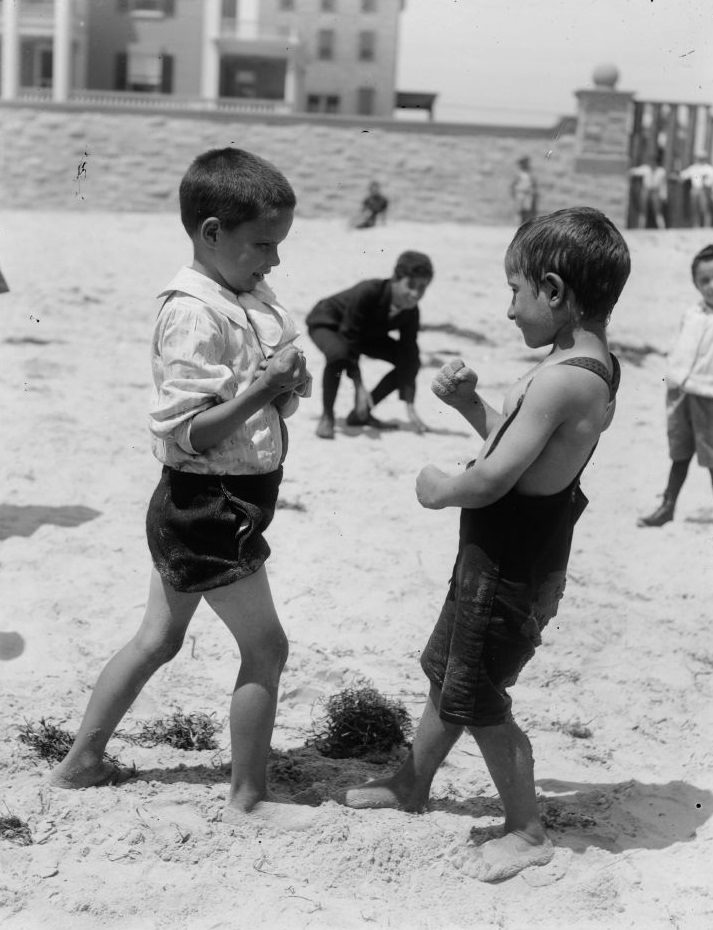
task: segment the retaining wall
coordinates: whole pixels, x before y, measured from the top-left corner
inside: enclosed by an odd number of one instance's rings
[[[177,209],[177,186],[191,159],[206,149],[231,145],[246,148],[274,162],[289,178],[298,194],[298,213],[304,217],[347,216],[355,212],[371,179],[379,180],[390,201],[389,219],[428,222],[450,221],[494,225],[514,223],[509,187],[517,159],[528,154],[539,183],[541,213],[577,203],[597,206],[623,226],[625,219],[628,183],[625,172],[605,173],[577,169],[576,119],[564,119],[557,128],[549,129],[297,116],[269,116],[161,110],[122,111],[65,104],[8,102],[0,103],[0,199],[5,208],[39,208],[149,211]]]

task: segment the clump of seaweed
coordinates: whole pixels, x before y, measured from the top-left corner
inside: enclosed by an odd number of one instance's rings
[[[27,722],[19,728],[18,739],[51,765],[61,762],[66,756],[74,741],[75,735],[48,721],[43,717],[36,723]],[[111,765],[118,765],[118,761],[114,756],[104,753],[103,759]]]
[[[32,840],[31,833],[28,824],[15,815],[10,814],[6,815],[0,815],[0,840],[5,840],[23,846],[32,845]]]
[[[354,689],[346,689],[329,698],[326,702],[324,719],[314,724],[314,737],[309,741],[320,754],[330,758],[358,758],[388,754],[394,749],[405,744],[413,729],[408,712],[401,703],[383,696],[375,688],[363,687]]]
[[[6,840],[10,843],[15,843],[19,846],[32,846],[32,836],[29,825],[23,820],[10,813],[10,809],[6,803],[7,815],[0,814],[0,840]]]
[[[18,740],[25,744],[42,758],[47,760],[50,764],[62,761],[67,754],[74,741],[74,735],[41,717],[38,723],[27,722],[19,728]]]
[[[219,747],[214,735],[220,727],[212,715],[201,713],[184,713],[177,711],[169,717],[143,723],[137,733],[121,733],[122,738],[139,745],[151,747],[161,744],[167,744],[177,749],[188,751],[214,750]]]

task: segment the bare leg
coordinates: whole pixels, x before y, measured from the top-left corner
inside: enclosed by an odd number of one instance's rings
[[[74,743],[66,757],[53,771],[49,781],[52,785],[65,788],[81,788],[109,783],[114,780],[115,770],[103,761],[106,744],[126,712],[155,671],[175,656],[180,649],[187,627],[200,600],[200,594],[183,594],[175,591],[163,582],[157,572],[153,569],[150,585],[149,597],[142,623],[136,634],[107,664],[99,676]]]
[[[477,848],[465,846],[453,855],[453,861],[468,874],[483,881],[500,881],[513,876],[529,866],[546,864],[554,856],[554,848],[547,836],[539,816],[534,781],[534,767],[530,740],[514,722],[500,725],[470,729],[477,742],[501,799],[505,813],[504,836],[490,840]]]
[[[274,606],[264,565],[258,572],[233,584],[205,593],[206,599],[232,633],[240,651],[241,663],[230,707],[231,756],[232,762],[230,797],[223,815],[225,821],[237,820],[266,797],[266,768],[276,712],[279,679],[287,657],[288,645]]]
[[[345,805],[355,808],[392,808],[420,812],[426,809],[432,781],[438,769],[462,733],[463,728],[440,719],[438,712],[441,691],[432,685],[409,755],[399,769],[391,776],[370,781],[360,786],[348,789],[345,795]]]

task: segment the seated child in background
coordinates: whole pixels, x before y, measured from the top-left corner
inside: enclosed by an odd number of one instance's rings
[[[508,390],[501,414],[476,393],[476,374],[461,362],[446,364],[432,385],[435,392],[466,419],[485,441],[477,460],[454,477],[429,464],[417,475],[416,494],[426,508],[461,507],[459,550],[445,604],[420,661],[431,690],[410,753],[395,774],[346,791],[345,803],[354,808],[391,807],[420,812],[427,807],[432,778],[465,728],[475,738],[500,796],[505,813],[504,834],[477,847],[467,846],[454,855],[455,864],[484,882],[506,879],[529,866],[546,864],[555,853],[538,814],[530,740],[512,719],[508,689],[540,643],[542,630],[556,612],[563,593],[573,527],[587,503],[579,485],[581,475],[614,412],[619,368],[607,345],[606,324],[630,273],[630,259],[626,244],[614,225],[599,211],[585,207],[562,210],[526,222],[518,230],[507,251],[504,265],[513,297],[508,313],[529,348],[551,348],[547,355]]]
[[[378,220],[385,224],[388,207],[388,201],[381,191],[379,183],[374,181],[370,183],[367,197],[362,202],[360,213],[355,222],[355,228],[367,228],[375,226]]]
[[[701,298],[684,313],[676,342],[668,358],[666,381],[667,434],[671,463],[668,480],[661,504],[649,515],[639,519],[638,525],[642,527],[657,527],[673,520],[676,503],[695,451],[699,465],[709,470],[713,481],[713,245],[709,245],[695,255],[691,267],[693,282]]]
[[[342,372],[345,371],[354,384],[355,395],[354,406],[346,421],[349,426],[370,426],[377,429],[394,428],[373,416],[372,409],[397,388],[406,405],[408,419],[417,431],[423,432],[426,428],[415,410],[416,375],[421,367],[417,339],[420,323],[419,302],[432,280],[434,272],[430,258],[421,252],[407,251],[399,255],[391,279],[369,279],[319,301],[306,318],[309,336],[326,357],[322,386],[323,412],[317,428],[317,436],[327,439],[334,439],[334,408]],[[364,388],[358,361],[362,354],[389,362],[393,367],[370,393]],[[388,334],[398,331],[398,341]]]
[[[264,565],[270,551],[262,534],[273,518],[288,440],[282,417],[295,409],[298,395],[308,392],[309,377],[302,354],[292,345],[297,329],[263,279],[279,262],[278,247],[290,230],[296,198],[290,185],[277,168],[246,151],[230,148],[209,151],[195,159],[180,183],[181,220],[193,244],[193,265],[182,268],[162,293],[152,344],[152,365],[158,400],[150,416],[153,452],[164,467],[147,512],[147,536],[154,565],[143,623],[132,639],[109,661],[98,679],[73,746],[51,777],[51,784],[67,789],[114,783],[122,774],[102,759],[106,744],[137,695],[155,672],[178,653],[193,614],[203,596],[235,638],[241,661],[230,710],[232,772],[229,799],[222,818],[232,820],[253,809],[266,796],[266,767],[276,708],[278,683],[288,652],[287,641],[275,609]]]

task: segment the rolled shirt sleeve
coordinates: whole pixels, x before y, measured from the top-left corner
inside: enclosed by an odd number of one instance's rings
[[[237,389],[236,377],[226,355],[227,340],[219,317],[194,301],[177,299],[163,310],[156,329],[153,354],[154,380],[157,386],[157,402],[149,414],[149,429],[156,438],[164,442],[174,442],[187,454],[196,454],[190,442],[190,424],[196,414],[235,396]]]

